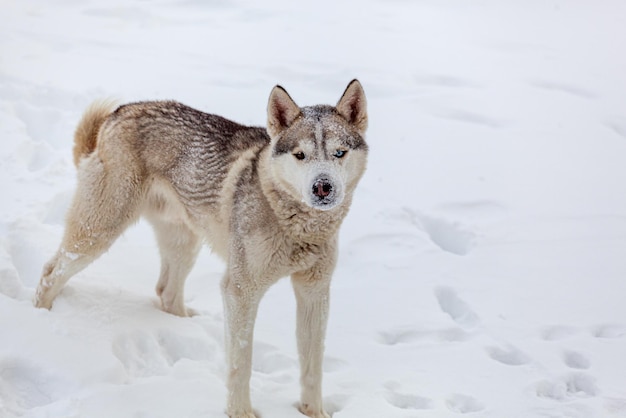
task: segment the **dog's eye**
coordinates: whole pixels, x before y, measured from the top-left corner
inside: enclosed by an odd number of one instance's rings
[[[347,151],[343,150],[337,150],[333,155],[337,158],[342,158],[346,155]]]
[[[305,158],[305,154],[302,152],[298,152],[293,154],[296,159],[300,160],[304,160]]]

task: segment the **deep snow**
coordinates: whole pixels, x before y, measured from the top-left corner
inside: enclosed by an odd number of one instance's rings
[[[218,290],[223,264],[206,249],[187,281],[186,302],[200,314],[182,319],[160,312],[154,292],[159,262],[151,230],[142,222],[127,232],[106,255],[70,281],[50,312],[34,309],[30,303],[42,266],[59,245],[64,215],[76,181],[71,155],[73,129],[85,107],[96,98],[113,97],[123,101],[169,98],[248,124],[264,125],[266,100],[274,83],[283,84],[299,104],[335,103],[349,80],[358,76],[369,98],[371,161],[341,235],[340,259],[333,283],[325,366],[324,392],[327,409],[337,417],[455,417],[465,414],[482,417],[626,417],[626,55],[626,6],[623,2],[454,0],[332,2],[172,1],[3,1],[0,16],[0,254],[0,417],[221,417],[225,401],[222,307]],[[288,280],[283,280],[266,295],[257,320],[252,388],[253,405],[264,418],[296,417],[299,391],[294,329],[294,301]]]

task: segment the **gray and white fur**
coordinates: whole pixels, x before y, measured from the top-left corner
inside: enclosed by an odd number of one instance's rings
[[[154,228],[161,257],[161,270],[156,289],[165,311],[181,316],[190,314],[184,304],[184,282],[196,259],[202,243],[206,242],[227,264],[221,287],[224,302],[228,372],[227,381],[228,395],[226,412],[232,418],[255,418],[250,399],[250,384],[253,330],[259,302],[266,290],[281,277],[291,276],[297,302],[297,338],[301,370],[301,412],[314,418],[330,417],[323,409],[321,392],[323,347],[329,306],[329,284],[337,259],[337,232],[349,209],[354,191],[365,170],[368,148],[364,138],[367,125],[366,99],[360,83],[353,79],[336,106],[321,105],[299,108],[282,87],[276,85],[269,98],[267,128],[243,126],[216,115],[207,114],[173,101],[135,103],[116,107],[106,102],[95,102],[84,114],[75,133],[74,160],[78,168],[77,189],[67,215],[64,235],[57,253],[44,267],[34,302],[37,307],[49,309],[67,281],[106,251],[125,229],[144,216]]]

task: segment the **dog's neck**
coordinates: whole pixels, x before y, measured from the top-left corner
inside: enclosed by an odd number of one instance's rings
[[[313,208],[294,198],[286,191],[281,188],[271,177],[269,168],[271,153],[268,147],[261,155],[259,161],[259,176],[262,190],[280,228],[284,230],[289,230],[291,236],[303,243],[319,245],[326,243],[337,235],[341,223],[347,214],[351,203],[351,195],[347,193],[343,202],[332,210],[321,210]]]

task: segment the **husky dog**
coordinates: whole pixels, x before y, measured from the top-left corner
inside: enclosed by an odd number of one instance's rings
[[[231,418],[255,417],[250,401],[249,384],[251,369],[253,329],[259,303],[266,290],[281,277],[290,275],[297,300],[297,339],[301,371],[301,412],[311,417],[321,418],[330,416],[323,410],[321,391],[323,349],[329,303],[329,285],[337,258],[338,229],[349,209],[354,191],[365,170],[368,150],[364,137],[368,121],[364,91],[357,80],[352,80],[336,106],[320,105],[300,108],[281,86],[274,87],[269,97],[267,128],[243,126],[219,116],[204,113],[173,101],[133,103],[116,108],[110,103],[96,102],[84,114],[75,133],[74,161],[78,168],[78,186],[67,216],[63,240],[56,254],[44,267],[34,302],[35,306],[49,309],[66,282],[107,250],[123,231],[143,216],[153,225],[161,257],[161,270],[156,289],[164,311],[181,316],[188,316],[183,297],[184,282],[205,239],[227,265],[221,287],[224,304],[228,367],[227,386],[228,392],[227,413]]]

